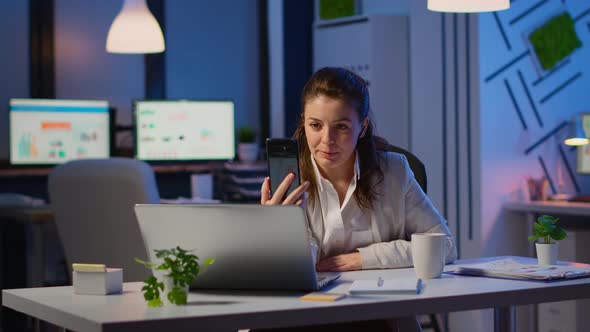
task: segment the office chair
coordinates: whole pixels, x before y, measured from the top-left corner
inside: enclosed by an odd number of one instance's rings
[[[427,193],[427,178],[425,166],[415,155],[408,151],[399,147],[390,144],[383,138],[376,136],[374,136],[377,151],[385,151],[403,154],[407,158],[410,168],[414,174],[416,180],[424,192]],[[424,329],[432,329],[436,332],[441,332],[437,317],[435,314],[428,314],[429,322],[420,322],[421,327]]]
[[[71,278],[71,263],[102,263],[110,267],[123,267],[124,281],[140,281],[149,276],[149,270],[134,261],[134,257],[145,259],[147,254],[134,212],[134,205],[138,203],[159,203],[159,195],[154,173],[151,167],[144,162],[125,158],[112,158],[108,159],[88,159],[72,161],[56,167],[50,174],[48,181],[50,202],[55,218],[57,229],[65,252],[68,274]]]
[[[399,153],[404,155],[407,159],[410,167],[418,183],[424,192],[427,193],[427,179],[426,170],[424,165],[415,155],[408,151],[402,148],[389,144],[385,139],[378,136],[374,137],[376,149],[379,151],[385,151]]]

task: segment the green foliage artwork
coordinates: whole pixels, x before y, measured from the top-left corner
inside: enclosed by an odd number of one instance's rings
[[[355,14],[355,0],[320,0],[319,9],[319,15],[321,19],[331,19],[343,17],[351,16]]]
[[[544,70],[550,70],[559,62],[571,54],[575,49],[580,48],[582,44],[577,35],[575,30],[574,23],[571,17],[568,13],[563,13],[552,18],[545,24],[534,31],[529,36],[530,42],[541,65]]]

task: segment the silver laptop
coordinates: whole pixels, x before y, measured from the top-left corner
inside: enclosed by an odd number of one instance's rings
[[[215,263],[201,270],[192,288],[213,289],[290,290],[318,290],[339,277],[339,273],[316,273],[309,242],[305,216],[303,209],[297,206],[277,206],[214,204],[209,205],[137,204],[135,210],[141,231],[151,262],[158,262],[153,249],[166,249],[178,246],[188,250],[193,250],[202,263],[206,258],[215,258]]]

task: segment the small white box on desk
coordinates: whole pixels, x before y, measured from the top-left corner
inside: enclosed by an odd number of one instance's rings
[[[123,270],[120,268],[108,268],[103,272],[81,272],[73,271],[73,281],[74,291],[76,294],[105,295],[117,293],[122,293],[123,275]]]

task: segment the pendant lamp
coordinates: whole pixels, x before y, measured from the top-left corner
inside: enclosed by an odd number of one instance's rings
[[[463,13],[484,12],[504,10],[510,8],[510,0],[428,0],[427,8],[432,11],[444,12]]]
[[[146,0],[125,0],[121,10],[114,20],[109,30],[106,43],[106,50],[110,53],[159,53],[165,51],[165,44],[162,31],[157,21],[150,11],[147,6]]]
[[[568,124],[568,131],[565,141],[564,139],[564,144],[571,146],[577,146],[589,144],[590,141],[587,136],[583,126],[583,120],[581,115],[576,115]]]

